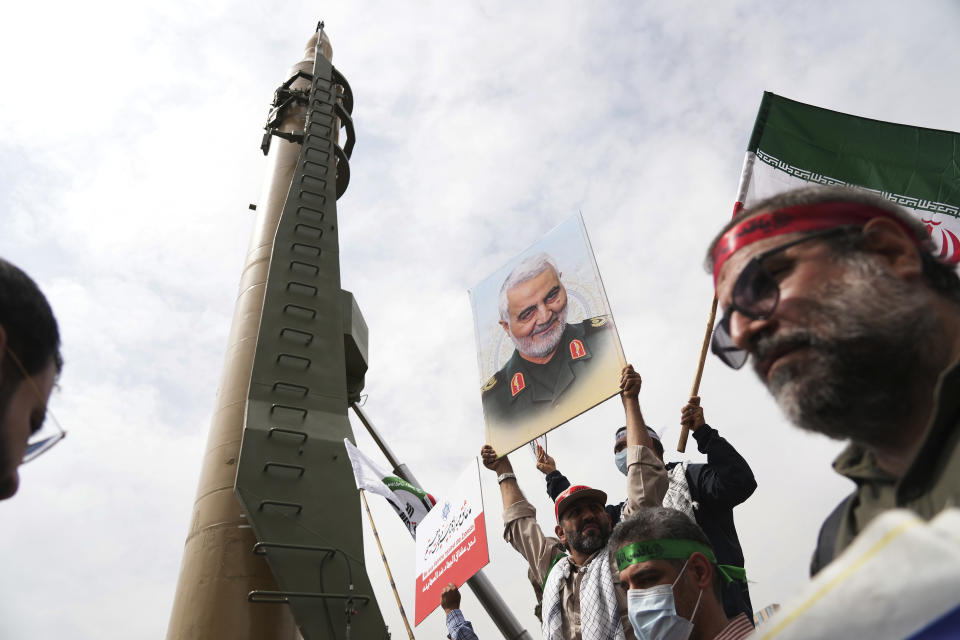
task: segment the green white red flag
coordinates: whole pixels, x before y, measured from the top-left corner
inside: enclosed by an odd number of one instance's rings
[[[348,440],[344,439],[346,450],[353,469],[357,488],[383,496],[389,502],[414,538],[417,526],[436,503],[433,496],[397,476],[384,472],[372,461]]]
[[[908,209],[926,226],[939,251],[942,260],[960,264],[960,133],[873,120],[816,107],[765,92],[746,154],[736,209],[786,190],[810,184],[853,186],[875,193]]]

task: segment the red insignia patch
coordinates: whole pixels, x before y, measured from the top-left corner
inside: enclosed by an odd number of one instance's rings
[[[519,372],[514,374],[511,380],[511,391],[513,398],[521,391],[525,388],[525,383],[523,374]]]
[[[575,360],[585,356],[586,352],[585,348],[581,340],[575,339],[570,342],[569,347],[571,359]]]

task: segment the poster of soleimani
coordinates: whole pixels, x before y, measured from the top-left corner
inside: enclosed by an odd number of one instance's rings
[[[578,212],[551,231],[545,237],[470,290],[480,373],[480,389],[486,425],[486,441],[502,456],[619,393],[619,375],[626,361],[582,218]]]

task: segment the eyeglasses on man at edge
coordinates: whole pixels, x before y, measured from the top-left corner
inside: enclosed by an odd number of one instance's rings
[[[29,462],[47,451],[67,435],[51,411],[47,407],[42,425],[29,436],[26,449],[21,464]],[[24,383],[29,385],[38,398],[43,402],[41,391],[26,370],[20,359],[8,346],[5,351],[19,370],[24,379]]]
[[[753,256],[737,277],[732,290],[731,303],[724,311],[724,315],[715,327],[711,342],[711,351],[732,369],[740,369],[746,362],[748,353],[734,344],[730,331],[732,313],[736,311],[751,319],[768,319],[778,307],[780,292],[778,280],[763,267],[763,262],[771,256],[809,240],[845,233],[859,227],[847,225],[818,231]]]

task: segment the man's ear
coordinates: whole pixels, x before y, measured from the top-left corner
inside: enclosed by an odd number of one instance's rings
[[[706,590],[710,588],[713,580],[713,566],[707,558],[699,552],[695,552],[690,557],[687,570],[698,588]]]
[[[510,330],[509,325],[506,321],[500,320],[499,323],[500,325],[507,334],[510,335]]]
[[[559,524],[555,526],[555,534],[556,536],[562,544],[566,545],[566,536],[564,530]]]
[[[895,275],[904,280],[910,280],[922,277],[922,259],[914,238],[902,227],[893,220],[883,217],[878,217],[872,219],[863,226],[863,243],[866,250],[878,255],[888,265]]]

